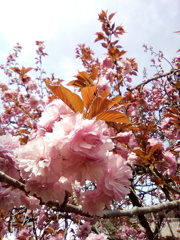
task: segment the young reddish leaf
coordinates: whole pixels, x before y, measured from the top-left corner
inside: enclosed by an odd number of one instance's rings
[[[107,109],[109,104],[109,100],[105,98],[97,97],[93,102],[91,106],[89,114],[90,118],[93,118],[94,117],[105,110],[106,109]]]
[[[86,108],[87,109],[89,108],[90,104],[91,104],[93,99],[95,96],[96,87],[95,85],[91,87],[85,87],[81,89],[81,92],[84,103],[84,105]]]
[[[21,70],[17,67],[12,67],[11,69],[15,72],[19,74],[20,74]]]
[[[130,124],[130,122],[125,115],[125,114],[119,112],[115,110],[109,110],[98,114],[96,118],[98,120],[102,120],[110,122],[116,122]]]
[[[109,106],[110,107],[114,106],[115,105],[119,102],[120,102],[120,101],[122,98],[122,96],[116,96],[118,97],[113,97],[115,98],[111,99]]]
[[[108,20],[109,18],[109,22],[111,20],[116,13],[111,13],[113,14],[110,14]]]
[[[91,75],[90,76],[91,79],[94,80],[98,77],[98,69],[96,68],[95,67],[92,71]]]
[[[109,96],[110,93],[106,90],[105,90],[101,92],[101,95],[103,98],[107,98],[105,97]]]
[[[136,155],[142,158],[146,157],[145,156],[145,153],[140,149],[136,149],[132,151],[135,153],[136,153]]]
[[[66,85],[71,86],[78,87],[82,88],[87,86],[83,81],[79,80],[74,80],[72,81],[71,81]]]
[[[72,92],[68,89],[61,85],[57,86],[53,86],[46,83],[47,87],[55,94],[67,105],[75,112],[79,112],[81,113],[83,112],[84,104],[81,98],[76,94]]]
[[[175,176],[171,177],[172,180],[179,184],[180,184],[180,176]]]
[[[93,83],[93,82],[90,78],[87,72],[83,71],[81,73],[80,71],[76,77],[77,77],[77,80],[70,81],[67,85],[78,87],[83,88],[81,87],[86,87],[94,84]]]
[[[155,144],[157,145],[152,146],[150,150],[148,155],[146,155],[146,158],[149,159],[152,155],[161,145],[159,144]]]
[[[44,232],[47,233],[55,233],[55,230],[53,229],[54,228],[48,227],[44,229]]]

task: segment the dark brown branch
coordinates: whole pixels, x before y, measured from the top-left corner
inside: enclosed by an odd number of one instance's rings
[[[12,186],[26,192],[25,189],[25,185],[19,181],[7,175],[1,171],[0,172],[0,182],[5,182],[11,186]]]
[[[137,216],[141,225],[146,229],[146,232],[148,239],[151,239],[149,240],[153,239],[153,233],[146,218],[144,214],[140,213],[142,214],[138,214]],[[129,195],[130,198],[132,202],[133,206],[135,206],[141,208],[142,206],[142,205],[139,200],[138,198],[132,189],[131,190],[131,191]]]
[[[122,210],[104,211],[103,219],[104,218],[114,218],[127,216],[125,217],[131,217],[136,216],[140,214],[147,214],[153,212],[158,212],[164,210],[171,210],[176,208],[180,208],[180,200],[174,200],[176,201],[172,201],[159,204],[147,207],[133,207],[132,209],[128,210]],[[57,211],[69,213],[73,213],[85,216],[91,217],[93,217],[88,214],[83,212],[81,207],[79,206],[75,206],[70,204],[66,204],[63,208],[57,203],[48,203],[47,205],[57,210]],[[0,172],[0,182],[5,182],[9,184],[9,185],[24,191],[25,193],[25,185],[17,180],[10,177],[1,171]]]
[[[172,75],[172,76],[179,72],[180,72],[180,69],[175,69],[177,70],[172,69],[170,72],[163,74],[159,74],[151,78],[144,81],[136,86],[132,88],[127,88],[128,91],[132,91],[138,88],[139,87],[143,86],[150,82],[159,78],[162,78],[167,76]]]

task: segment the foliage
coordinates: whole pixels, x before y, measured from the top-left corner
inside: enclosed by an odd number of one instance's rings
[[[138,66],[134,58],[125,58],[126,51],[119,44],[119,37],[125,33],[123,26],[116,26],[112,21],[114,13],[110,14],[102,10],[99,16],[99,20],[102,24],[102,31],[96,33],[95,42],[100,42],[106,53],[101,61],[95,58],[93,51],[84,44],[78,46],[76,50],[76,57],[81,60],[84,70],[79,72],[67,85],[76,88],[74,92],[64,85],[62,79],[55,79],[53,73],[50,78],[42,77],[45,73],[42,68],[43,58],[46,56],[44,42],[36,41],[37,49],[36,66],[34,70],[39,73],[39,78],[33,79],[28,74],[34,69],[30,67],[18,67],[17,59],[22,47],[18,43],[14,50],[13,54],[9,55],[6,64],[0,66],[9,79],[8,84],[0,82],[1,96],[3,107],[0,120],[1,124],[0,149],[0,238],[9,233],[16,233],[16,239],[88,239],[162,239],[160,234],[164,220],[169,216],[180,217],[178,209],[180,205],[180,172],[179,168],[180,138],[180,56],[175,57],[172,63],[170,72],[164,73],[161,65],[156,65],[155,58],[160,63],[164,58],[162,52],[154,53],[152,49],[144,46],[146,51],[151,51],[155,56],[152,62],[157,71],[157,75],[143,81],[136,86],[129,85],[137,72]]]

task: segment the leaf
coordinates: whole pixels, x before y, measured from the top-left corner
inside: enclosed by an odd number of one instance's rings
[[[91,79],[94,80],[98,77],[98,69],[96,68],[95,67],[92,71],[91,75],[90,76]]]
[[[108,44],[106,43],[101,43],[101,45],[105,48],[109,47],[108,46]]]
[[[97,97],[93,102],[91,106],[89,114],[90,118],[93,118],[94,117],[105,110],[106,109],[107,109],[109,104],[109,100],[105,98]]]
[[[49,233],[55,233],[55,230],[53,228],[49,227],[48,227],[44,229],[44,232]]]
[[[21,70],[17,67],[12,67],[11,69],[15,72],[19,74],[20,74]]]
[[[74,80],[72,81],[71,81],[66,85],[71,86],[82,88],[87,86],[83,81],[79,80]]]
[[[83,71],[81,72],[79,72],[77,76],[76,75],[77,80],[74,80],[68,83],[67,85],[76,86],[81,88],[84,87],[88,86],[93,85],[93,82],[90,78],[87,72]]]
[[[87,109],[89,108],[90,104],[91,104],[94,97],[95,97],[96,87],[95,85],[91,87],[85,87],[81,89],[81,92],[84,103],[84,105],[86,108]]]
[[[106,39],[106,38],[103,32],[96,32],[97,38],[96,37],[95,42],[96,42],[100,40]]]
[[[116,13],[111,13],[113,14],[110,14],[108,20],[109,18],[109,22],[111,20]]]
[[[142,158],[146,157],[145,156],[144,152],[140,149],[134,149],[133,152],[137,154],[136,155]]]
[[[114,106],[116,104],[121,101],[122,97],[123,96],[116,96],[118,97],[113,97],[115,98],[111,99],[109,106],[110,107]]]
[[[180,176],[175,176],[171,177],[172,180],[179,184],[180,184]]]
[[[68,106],[75,112],[79,112],[81,113],[83,112],[84,104],[81,98],[76,94],[72,92],[71,91],[60,84],[59,86],[53,86],[46,83],[47,87],[56,95]]]
[[[125,114],[119,112],[115,110],[108,110],[108,111],[100,113],[96,118],[98,120],[102,120],[110,122],[116,122],[130,124],[130,122],[125,115]]]
[[[155,151],[161,146],[161,144],[157,144],[153,146],[152,146],[149,152],[149,153],[146,157],[147,159],[151,159],[150,158]]]

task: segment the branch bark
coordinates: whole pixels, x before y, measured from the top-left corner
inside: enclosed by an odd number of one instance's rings
[[[176,75],[176,73],[180,72],[180,69],[175,69],[177,70],[172,69],[170,72],[163,74],[159,74],[155,76],[144,81],[136,86],[132,88],[127,88],[127,90],[132,91],[139,87],[143,86],[150,82],[159,78],[161,78],[172,75],[172,76],[175,75]]]
[[[136,216],[140,214],[146,214],[154,212],[158,212],[164,210],[171,210],[176,208],[180,208],[180,200],[176,200],[167,202],[155,205],[146,207],[133,207],[132,209],[128,210],[114,210],[104,211],[104,216],[103,214],[102,218],[108,218],[127,217],[131,217]],[[63,207],[61,206],[57,203],[51,202],[53,203],[47,203],[48,206],[54,208],[58,211],[62,212],[79,214],[80,215],[84,216],[93,217],[88,214],[83,212],[81,206],[75,206],[71,204],[67,204]],[[1,171],[0,172],[0,182],[5,182],[9,184],[9,185],[19,189],[27,193],[25,190],[25,184],[22,183],[17,180],[12,178]]]

